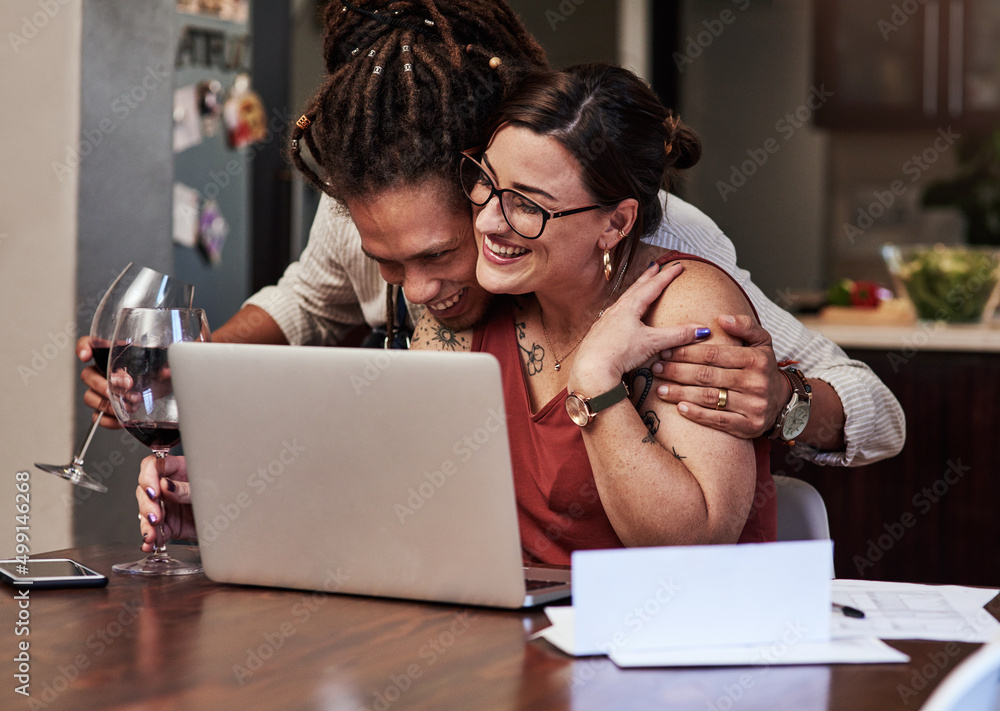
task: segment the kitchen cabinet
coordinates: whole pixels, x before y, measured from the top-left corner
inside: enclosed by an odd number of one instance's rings
[[[816,466],[791,456],[786,446],[772,445],[772,472],[797,476],[813,484],[821,493],[828,509],[837,577],[908,582],[1000,586],[1000,436],[1000,411],[995,404],[1000,388],[1000,331],[957,327],[874,327],[818,329],[845,345],[848,355],[869,365],[896,396],[906,415],[906,443],[898,456],[864,466],[851,468]]]
[[[816,0],[814,78],[816,86],[822,85],[833,96],[815,114],[816,125],[827,128],[869,130],[917,129],[950,126],[957,128],[986,128],[1000,122],[1000,4],[993,0]]]

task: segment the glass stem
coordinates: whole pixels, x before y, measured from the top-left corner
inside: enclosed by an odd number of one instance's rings
[[[102,401],[101,407],[93,411],[97,415],[93,420],[85,438],[78,449],[73,458],[73,465],[77,467],[82,466],[86,452],[90,444],[102,418],[105,412],[105,403]]]
[[[157,526],[157,534],[154,546],[154,550],[149,557],[164,558],[169,557],[166,548],[166,543],[163,523],[165,516],[165,503],[161,492],[160,501],[160,505],[161,513],[160,522]],[[157,460],[162,460],[167,456],[167,452],[163,451],[154,451],[154,455]]]

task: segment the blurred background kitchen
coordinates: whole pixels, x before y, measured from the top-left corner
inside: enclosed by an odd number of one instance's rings
[[[900,290],[883,263],[881,245],[1000,243],[1000,3],[989,0],[511,0],[556,66],[598,60],[626,64],[645,77],[702,137],[705,155],[678,191],[719,223],[762,290],[873,367],[897,393],[909,418],[909,443],[896,459],[856,470],[818,470],[774,452],[774,470],[805,477],[821,489],[830,510],[839,576],[996,585],[1000,531],[995,512],[1000,417],[991,398],[1000,390],[1000,331],[995,326],[916,321],[906,298],[877,304]],[[7,0],[0,9],[0,85],[5,101],[0,138],[0,293],[5,311],[0,379],[6,399],[0,425],[0,500],[14,501],[14,473],[31,471],[31,550],[37,552],[94,542],[138,539],[134,513],[135,474],[144,450],[123,433],[98,431],[87,461],[111,489],[106,495],[75,488],[32,467],[34,461],[63,461],[89,422],[72,348],[107,285],[128,260],[158,268],[197,285],[195,300],[216,328],[236,312],[245,296],[275,280],[304,247],[317,200],[280,156],[287,129],[322,75],[318,0]],[[12,552],[13,534],[0,536],[0,554]]]

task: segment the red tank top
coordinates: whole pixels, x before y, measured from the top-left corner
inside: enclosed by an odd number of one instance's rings
[[[568,565],[573,550],[623,547],[602,506],[580,429],[565,413],[565,402],[568,394],[565,389],[533,415],[515,334],[512,308],[510,303],[494,312],[486,323],[475,329],[472,350],[491,353],[498,358],[501,368],[515,485],[522,550],[525,561]],[[774,541],[776,537],[776,503],[769,459],[770,442],[765,436],[754,440],[757,477],[754,502],[738,542]],[[711,263],[701,258],[670,251],[656,260],[661,263],[681,258]]]

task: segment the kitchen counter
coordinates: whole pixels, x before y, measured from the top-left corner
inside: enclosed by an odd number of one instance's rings
[[[1000,353],[1000,322],[995,321],[988,326],[974,325],[949,325],[939,322],[919,322],[908,324],[865,323],[861,317],[858,323],[845,323],[839,319],[834,322],[817,317],[803,317],[798,318],[808,328],[822,334],[844,348],[899,351],[927,350],[932,351],[988,352]]]

